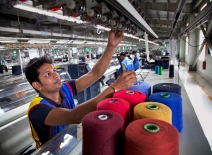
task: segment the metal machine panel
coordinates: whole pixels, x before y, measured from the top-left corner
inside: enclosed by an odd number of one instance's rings
[[[31,154],[32,155],[57,154],[66,155],[70,154],[71,155],[81,155],[82,153],[82,126],[81,124],[77,125],[75,124],[71,124],[73,125],[69,125],[63,130],[50,140],[42,146],[40,146],[42,147]],[[56,147],[57,146],[59,147]]]
[[[94,83],[89,87],[85,90],[82,91],[77,94],[78,95],[73,98],[77,99],[79,104],[84,102],[96,96],[100,93],[100,88],[99,81],[97,81]],[[70,75],[73,79],[76,79],[87,73],[91,70],[91,66],[90,68],[89,64],[84,63],[80,63],[78,64],[69,64],[68,67],[68,71]]]

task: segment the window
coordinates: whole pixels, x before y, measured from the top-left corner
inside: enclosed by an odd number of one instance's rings
[[[186,52],[185,50],[187,56],[188,54],[188,37],[186,37]]]
[[[204,39],[205,38],[203,33],[201,29],[200,31],[199,40],[199,46],[200,44],[199,49],[200,51],[201,45],[203,43]],[[205,59],[205,48],[206,50],[205,44],[203,48],[203,49],[199,57],[199,60],[204,61]]]
[[[206,3],[201,7],[200,11],[202,11],[207,5],[207,3]]]

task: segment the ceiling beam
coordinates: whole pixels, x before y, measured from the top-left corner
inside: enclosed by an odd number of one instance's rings
[[[157,3],[166,3],[166,0],[158,0],[159,2]],[[156,1],[154,0],[142,0],[143,2],[147,2],[150,1],[148,2]],[[186,3],[192,3],[193,0],[186,0]],[[175,1],[173,0],[169,2],[172,3],[176,3],[178,1],[176,0]]]
[[[152,27],[153,28],[157,28],[157,31],[163,30],[164,31],[170,31],[172,29],[170,28],[167,29],[166,27],[161,27],[163,28],[158,29],[159,26],[154,27],[156,26]]]
[[[146,7],[148,2],[146,3],[142,2],[140,3],[140,7],[142,10],[146,10],[144,9],[148,10],[159,11],[163,11],[175,13],[176,9],[176,3],[170,3],[170,1],[166,3],[158,3],[155,1],[153,1],[154,3],[153,7],[149,5],[147,6],[149,7]],[[190,8],[188,9],[189,8],[184,8],[186,9],[183,9],[182,13],[184,14],[188,14],[190,13]],[[167,6],[168,4],[168,8]]]
[[[144,9],[142,10],[147,11],[150,13],[156,11],[163,13],[167,13],[168,12],[174,14],[175,12],[165,10],[153,9],[146,9],[148,10]],[[188,14],[190,13],[186,13],[182,12],[181,14],[183,15]]]
[[[169,26],[169,24],[168,26],[169,16],[169,12],[167,12],[167,30]],[[170,0],[167,0],[167,11],[169,7]]]
[[[167,15],[163,16],[161,14],[160,19],[161,20],[167,20]],[[158,20],[158,16],[156,15],[151,15],[151,19],[155,19]],[[182,19],[181,15],[178,21],[181,21]],[[173,19],[172,18],[169,13],[169,19]]]
[[[156,11],[158,19],[159,20],[160,20],[160,16],[158,11]],[[161,24],[160,27],[162,28]]]
[[[197,16],[197,17],[192,20],[189,24],[181,33],[180,35],[179,33],[179,37],[181,37],[186,33],[188,33],[195,29],[201,25],[208,21],[208,19],[212,16],[210,15],[212,12],[212,3],[209,3]]]

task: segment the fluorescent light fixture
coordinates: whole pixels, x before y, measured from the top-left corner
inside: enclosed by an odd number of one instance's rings
[[[148,41],[148,43],[153,43],[151,44],[160,45],[151,41]],[[144,41],[145,43],[145,40],[143,39],[139,39],[139,41]]]
[[[110,31],[110,28],[106,28],[106,27],[99,25],[94,26],[96,25],[93,26],[98,29],[102,29],[106,31]]]
[[[200,11],[202,11],[207,5],[207,3],[206,3],[201,7]]]
[[[17,43],[17,40],[0,40],[1,43]]]
[[[42,40],[44,41],[40,40],[30,40],[27,42],[31,44],[38,43],[49,43],[49,41]]]
[[[84,44],[84,41],[74,41],[73,44]]]
[[[93,26],[98,29],[102,29],[106,31],[110,31],[110,28],[107,28],[100,25],[96,25],[98,26]],[[124,36],[130,37],[136,39],[140,39],[138,37],[134,36],[131,34],[124,33]]]
[[[36,7],[33,7],[29,5],[27,5],[23,3],[19,2],[19,4],[14,5],[14,8],[16,8],[24,10],[31,12],[42,14],[48,16],[53,17],[64,20],[72,22],[81,23],[87,23],[77,18],[70,17],[66,16],[63,16],[63,15],[53,11],[49,10],[44,10],[40,8]]]
[[[60,40],[55,43],[59,44],[63,44],[72,42],[72,40]]]
[[[139,38],[134,36],[131,34],[124,33],[124,36],[130,37],[135,39],[139,39]]]

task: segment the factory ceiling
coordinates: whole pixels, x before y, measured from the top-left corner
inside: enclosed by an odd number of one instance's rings
[[[71,40],[78,39],[85,40],[89,39],[94,41],[101,40],[106,41],[108,28],[119,29],[124,29],[126,33],[132,37],[126,36],[124,41],[133,42],[138,42],[138,39],[144,39],[144,31],[149,35],[149,40],[155,41],[161,39],[167,39],[172,37],[176,37],[180,34],[180,29],[186,27],[186,21],[190,13],[198,12],[198,6],[201,2],[201,0],[128,0],[81,0],[50,0],[52,1],[44,0],[1,0],[0,5],[0,37],[38,38],[59,39],[64,39]],[[38,11],[34,10],[35,7]]]

